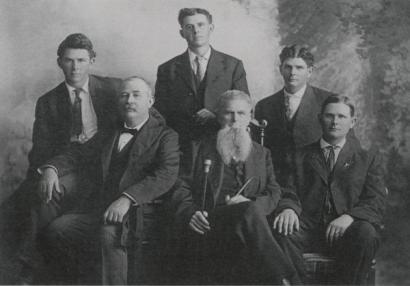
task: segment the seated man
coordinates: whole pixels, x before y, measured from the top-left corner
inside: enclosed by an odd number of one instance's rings
[[[290,267],[288,258],[284,255],[272,234],[267,217],[274,210],[281,195],[281,190],[276,181],[269,151],[251,140],[247,127],[251,119],[252,104],[248,95],[242,91],[230,90],[221,94],[217,107],[217,114],[221,129],[214,135],[199,142],[194,142],[190,161],[182,172],[180,186],[173,194],[176,207],[176,225],[182,228],[188,247],[184,245],[185,260],[181,259],[178,264],[187,272],[187,267],[195,267],[190,257],[194,257],[204,263],[200,265],[196,278],[206,276],[213,280],[205,282],[253,284],[267,283],[280,284],[294,279],[295,270]],[[192,283],[199,283],[193,280],[185,282]]]
[[[43,243],[47,245],[54,259],[62,258],[61,253],[68,253],[90,241],[93,234],[99,226],[101,230],[101,237],[103,265],[103,284],[127,284],[127,250],[126,246],[127,234],[128,212],[131,206],[138,206],[153,201],[167,192],[176,180],[179,168],[179,158],[178,135],[165,125],[165,121],[158,113],[151,109],[154,100],[151,89],[145,81],[138,77],[131,77],[123,81],[118,97],[119,109],[123,122],[111,133],[100,133],[94,138],[85,144],[76,148],[72,148],[48,161],[43,167],[41,195],[45,201],[50,204],[65,199],[64,194],[59,187],[59,178],[71,172],[75,172],[80,165],[87,164],[94,166],[94,173],[88,175],[93,182],[94,191],[85,204],[78,207],[79,211],[68,214],[62,214],[49,223],[48,227],[43,232]],[[42,208],[46,207],[43,202]]]
[[[319,117],[323,135],[320,141],[311,144],[298,150],[295,157],[295,171],[290,180],[294,184],[284,193],[277,209],[278,214],[274,221],[274,228],[282,235],[278,235],[285,253],[291,258],[300,276],[305,278],[302,253],[307,252],[323,252],[335,256],[337,265],[337,276],[341,284],[364,284],[373,259],[380,243],[380,239],[377,230],[381,223],[386,203],[386,193],[383,178],[383,169],[379,158],[374,152],[365,150],[360,145],[357,139],[346,136],[355,123],[355,108],[350,99],[344,96],[330,96],[323,103]]]

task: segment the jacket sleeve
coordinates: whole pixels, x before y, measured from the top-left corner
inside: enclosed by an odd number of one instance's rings
[[[240,90],[249,94],[248,84],[247,83],[246,74],[242,61],[239,61],[238,64],[237,64],[233,74],[233,78],[232,89],[239,90]]]
[[[274,170],[269,150],[265,149],[265,157],[264,159],[265,163],[266,181],[267,179],[265,188],[260,195],[255,197],[255,202],[261,210],[263,210],[264,214],[267,215],[271,214],[277,206],[281,196],[281,189],[279,185],[276,181],[275,175],[274,174]]]
[[[371,223],[376,224],[381,224],[382,219],[385,211],[386,206],[387,194],[387,190],[384,183],[384,171],[381,160],[380,156],[375,153],[372,157],[367,174],[363,189],[360,195],[358,203],[350,210],[349,209],[346,213],[357,219],[365,220]]]
[[[36,172],[36,170],[40,165],[44,163],[44,159],[45,155],[49,153],[54,147],[52,145],[52,138],[53,136],[50,125],[47,119],[47,115],[48,111],[41,97],[37,102],[35,110],[35,120],[33,126],[32,140],[33,144],[28,156],[29,162],[29,172]]]
[[[155,162],[156,160],[155,168],[146,177],[122,191],[132,197],[139,204],[147,203],[151,201],[170,190],[176,181],[179,169],[180,156],[178,140],[178,136],[176,132],[170,129],[168,129],[160,139],[159,145],[156,154]]]

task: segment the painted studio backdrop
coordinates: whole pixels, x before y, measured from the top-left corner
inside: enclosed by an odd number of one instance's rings
[[[141,75],[155,84],[157,67],[161,63],[186,50],[186,42],[180,37],[177,15],[180,8],[196,6],[206,8],[213,14],[215,27],[211,42],[216,49],[230,54],[243,60],[252,97],[256,101],[271,94],[283,86],[278,67],[278,54],[284,45],[295,43],[305,43],[310,46],[316,58],[315,70],[312,80],[313,84],[337,93],[348,95],[356,100],[359,111],[359,123],[356,128],[356,133],[365,146],[379,149],[384,156],[387,172],[386,179],[390,194],[382,245],[377,258],[377,284],[410,284],[410,241],[410,228],[407,222],[410,217],[410,49],[410,1],[404,0],[203,0],[0,0],[0,204],[17,188],[24,177],[27,166],[27,153],[31,147],[31,131],[36,100],[63,80],[63,76],[56,63],[58,44],[70,33],[81,32],[90,37],[97,53],[97,59],[92,71],[99,75],[121,77]],[[0,259],[0,271],[4,272],[6,263]],[[0,272],[0,279],[6,274]]]

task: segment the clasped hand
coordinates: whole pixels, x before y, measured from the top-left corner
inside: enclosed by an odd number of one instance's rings
[[[329,223],[326,230],[326,239],[327,243],[331,246],[339,239],[343,236],[347,228],[352,224],[354,220],[351,216],[347,214],[343,214]]]
[[[131,201],[128,197],[124,196],[122,196],[119,198],[111,203],[104,213],[103,218],[105,224],[113,224],[122,223],[131,205]]]

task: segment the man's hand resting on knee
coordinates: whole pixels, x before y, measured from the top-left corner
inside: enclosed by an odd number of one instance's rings
[[[52,200],[52,195],[54,190],[59,193],[62,193],[59,187],[59,181],[57,172],[52,168],[49,168],[49,167],[42,170],[41,173],[42,174],[41,178],[39,182],[39,193],[40,197],[43,201],[43,202],[47,203]]]
[[[297,215],[293,209],[287,208],[289,209],[284,209],[280,214],[276,216],[274,221],[273,228],[279,232],[280,233],[285,235],[292,234],[294,230],[297,231],[299,230],[299,220]]]
[[[128,211],[132,203],[130,199],[126,196],[122,196],[118,198],[118,199],[111,203],[104,213],[103,217],[105,225],[106,224],[111,224],[122,223],[124,218]]]

